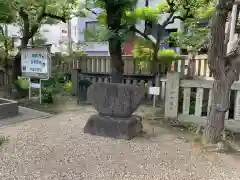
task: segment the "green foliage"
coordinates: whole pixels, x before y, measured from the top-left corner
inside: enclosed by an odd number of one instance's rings
[[[12,1],[10,0],[0,0],[0,23],[8,24],[14,22],[15,18],[16,18],[12,8]]]
[[[38,30],[33,37],[33,44],[36,45],[41,45],[46,44],[47,40],[46,38],[42,36],[42,35]]]
[[[100,42],[107,41],[108,37],[108,31],[106,27],[106,26],[103,25],[98,22],[96,23],[94,23],[94,25],[89,27],[84,30],[84,37],[86,42]]]
[[[19,77],[18,76],[18,81],[17,79],[16,84],[18,84],[18,85],[21,89],[26,90],[29,88],[29,84],[28,80],[25,79],[27,78]]]
[[[215,9],[215,4],[211,2],[208,4],[204,4],[204,6],[198,5],[196,9],[196,15],[192,18],[185,21],[183,22],[184,26],[185,32],[179,32],[171,33],[169,37],[165,39],[165,43],[167,41],[173,41],[180,47],[184,49],[186,49],[190,52],[197,52],[204,46],[208,43],[210,35],[209,30],[210,27],[206,25],[210,20],[212,16],[212,14]],[[201,24],[202,22],[204,25],[203,27]]]
[[[70,93],[72,92],[72,82],[71,81],[67,81],[65,84],[64,89],[65,92]]]
[[[23,37],[22,42],[23,45],[27,45],[29,39],[31,39],[38,31],[42,24],[51,23],[55,23],[61,21],[66,22],[70,17],[70,15],[74,13],[77,9],[78,1],[76,0],[12,0],[6,1],[0,0],[0,7],[6,11],[0,11],[0,21],[4,23],[11,23],[18,25],[21,27]],[[5,22],[5,18],[10,19]],[[56,20],[55,22],[51,21],[52,19]],[[40,41],[41,44],[44,41]],[[39,41],[39,39],[36,40]]]
[[[138,64],[140,68],[146,68],[150,67],[150,65],[153,59],[153,53],[154,53],[152,48],[147,41],[140,41],[137,43],[135,43],[133,51],[133,57],[140,61],[139,62]],[[179,54],[174,51],[175,50],[169,49],[160,49],[158,52],[158,60],[163,63],[166,64],[170,64],[174,61],[178,59],[179,59]]]
[[[105,38],[105,34],[108,38],[120,38],[122,42],[124,41],[126,36],[130,33],[129,29],[131,25],[135,24],[135,21],[131,23],[131,19],[128,17],[126,12],[130,11],[136,6],[137,0],[120,0],[122,1],[116,0],[95,0],[95,7],[97,7],[103,9],[103,11],[97,15],[98,22],[108,29],[107,33],[102,32]],[[121,22],[117,24],[116,22]],[[106,13],[108,12],[109,14]]]
[[[171,61],[178,60],[180,58],[179,54],[175,51],[171,49],[160,49],[158,52],[158,57],[161,62],[167,63],[168,63],[168,64],[173,62]]]
[[[151,60],[152,60],[153,55],[153,51],[152,48],[151,48],[147,46],[147,42],[145,41],[137,41],[139,42],[135,43],[133,50],[133,57],[137,59],[138,61],[138,66],[141,68],[148,68]]]
[[[42,91],[42,102],[46,104],[49,104],[54,103],[54,100],[56,96],[64,92],[71,92],[72,86],[71,82],[67,81],[66,83],[65,78],[65,74],[63,73],[56,73],[48,80],[43,82]]]
[[[133,22],[137,22],[139,20],[146,20],[155,23],[160,21],[163,23],[159,24],[164,28],[169,24],[173,24],[177,18],[184,21],[186,32],[181,32],[171,33],[171,35],[163,40],[158,39],[156,39],[156,42],[150,39],[146,34],[137,32],[140,35],[147,40],[150,41],[153,48],[138,45],[134,47],[134,57],[140,59],[140,66],[149,66],[153,57],[158,57],[157,61],[160,60],[164,63],[169,63],[180,57],[175,51],[171,50],[157,50],[158,55],[154,55],[154,51],[151,49],[159,49],[160,45],[164,43],[174,42],[177,46],[186,49],[190,51],[197,51],[205,44],[209,37],[209,29],[206,27],[200,27],[198,23],[204,20],[208,22],[214,10],[214,4],[210,1],[206,2],[203,0],[173,0],[168,2],[166,1],[159,3],[155,8],[149,7],[137,8],[133,11],[126,12],[126,16]],[[170,13],[167,19],[166,18],[162,19],[161,18],[164,13]],[[170,16],[173,12],[172,17]],[[150,62],[145,62],[148,61],[150,60]]]

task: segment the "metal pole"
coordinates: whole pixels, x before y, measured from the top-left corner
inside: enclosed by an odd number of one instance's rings
[[[42,80],[40,78],[40,85],[39,92],[39,96],[40,104],[42,104],[42,92],[41,87],[42,83],[41,82]]]
[[[153,121],[155,119],[156,109],[156,95],[153,95]]]
[[[31,78],[28,79],[29,85],[29,100],[31,100]]]

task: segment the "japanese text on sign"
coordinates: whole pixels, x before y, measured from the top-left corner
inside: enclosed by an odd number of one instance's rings
[[[40,49],[28,49],[23,52],[24,54],[23,56],[24,58],[22,62],[22,72],[31,73],[38,73],[47,74],[48,72],[48,66],[47,62],[48,62],[47,54],[46,50]]]

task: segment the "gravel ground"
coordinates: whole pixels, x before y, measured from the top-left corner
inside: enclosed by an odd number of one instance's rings
[[[10,137],[10,141],[0,150],[0,180],[240,180],[239,160],[229,155],[223,154],[210,154],[198,153],[193,149],[191,144],[166,131],[162,131],[158,136],[138,137],[130,141],[118,140],[88,135],[82,132],[86,121],[89,116],[94,113],[93,109],[89,107],[83,107],[77,111],[58,115],[48,119],[28,121],[14,125],[0,128],[0,133]]]

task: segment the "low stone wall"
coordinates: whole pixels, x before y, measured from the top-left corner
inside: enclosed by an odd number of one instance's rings
[[[9,118],[9,117],[13,117],[19,114],[18,102],[2,98],[0,98],[0,119]]]

